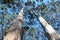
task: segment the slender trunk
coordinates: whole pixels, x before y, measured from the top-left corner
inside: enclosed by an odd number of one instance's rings
[[[22,22],[23,18],[23,10],[21,10],[21,11],[18,15],[16,19],[14,19],[11,26],[8,31],[8,32],[4,38],[4,40],[23,40],[21,39],[22,35],[22,25],[21,27],[23,20]]]
[[[60,40],[59,36],[50,24],[48,24],[40,15],[38,18],[40,23],[42,24],[45,29],[46,33],[49,33],[46,35],[50,35],[48,36],[50,40]]]
[[[45,21],[42,17],[37,15],[37,13],[33,11],[35,15],[38,19],[41,24],[42,24],[45,30],[45,32],[46,32],[49,39],[50,40],[60,40],[60,35],[56,33],[56,32],[53,27],[49,24],[47,24],[49,23]]]

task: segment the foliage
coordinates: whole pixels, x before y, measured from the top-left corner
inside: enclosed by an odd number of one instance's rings
[[[34,13],[32,12],[32,10],[35,10],[36,11],[38,10],[39,15],[41,15],[46,21],[48,21],[49,24],[51,24],[55,30],[59,33],[60,33],[60,1],[57,0],[56,2],[55,1],[52,1],[50,2],[48,1],[47,4],[42,1],[45,1],[45,0],[40,0],[41,2],[39,2],[40,4],[38,5],[38,2],[39,0],[36,0],[37,1],[37,5],[35,1],[27,1],[27,2],[25,2],[25,3],[23,2],[22,4],[21,2],[18,2],[16,4],[0,4],[0,14],[1,16],[0,16],[0,24],[3,25],[3,27],[4,29],[3,30],[6,30],[6,31],[4,31],[4,34],[7,34],[5,33],[8,29],[10,26],[15,17],[15,19],[20,11],[21,8],[24,7],[24,20],[23,21],[24,21],[23,26],[24,29],[23,30],[24,32],[23,32],[23,40],[28,40],[29,39],[29,40],[35,40],[36,39],[36,40],[48,40],[45,34],[44,29],[42,27],[41,23],[39,24],[39,22],[38,19],[35,17]],[[13,0],[12,1],[13,2]],[[9,3],[11,3],[9,2]],[[7,27],[8,27],[8,28]],[[26,27],[26,28],[25,28]],[[2,29],[1,30],[2,30]]]
[[[37,6],[36,9],[38,10],[42,10],[43,11],[46,7],[46,6],[43,2],[42,4]]]
[[[7,3],[13,3],[15,1],[13,0],[5,0],[2,2]]]

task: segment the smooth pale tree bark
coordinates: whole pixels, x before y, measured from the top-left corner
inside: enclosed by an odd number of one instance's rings
[[[57,33],[56,32],[53,27],[49,24],[48,25],[48,21],[47,23],[40,15],[39,17],[35,11],[33,11],[35,16],[37,17],[39,21],[43,26],[43,28],[44,28],[46,33],[49,40],[60,40],[60,35]]]
[[[14,19],[11,26],[8,31],[8,32],[4,38],[4,40],[22,40],[22,25],[21,27],[23,20],[23,9],[22,7],[21,11],[16,18],[17,19]]]

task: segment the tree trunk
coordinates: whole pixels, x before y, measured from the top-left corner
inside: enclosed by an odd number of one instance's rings
[[[56,32],[51,25],[46,22],[41,16],[38,17],[39,21],[40,23],[41,21],[41,23],[45,29],[46,33],[49,33],[46,35],[50,35],[49,38],[51,40],[60,40],[59,34],[56,33]]]
[[[45,29],[45,31],[47,34],[48,39],[51,40],[60,40],[60,35],[56,33],[56,32],[53,27],[49,24],[47,24],[49,23],[45,21],[42,17],[37,15],[37,13],[33,11],[35,15],[38,19],[41,24],[42,24],[44,29]]]
[[[18,15],[16,19],[14,19],[11,26],[8,31],[8,32],[4,38],[4,40],[22,40],[22,25],[21,27],[23,20],[23,10],[21,10],[21,11]]]

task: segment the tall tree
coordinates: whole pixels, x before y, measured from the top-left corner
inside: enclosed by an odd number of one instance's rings
[[[22,25],[21,27],[23,20],[22,22],[23,18],[23,9],[21,9],[21,11],[18,15],[16,19],[14,19],[11,26],[8,31],[8,32],[4,38],[4,40],[22,40]]]
[[[47,24],[49,23],[45,21],[43,17],[39,16],[38,15],[35,11],[33,11],[35,15],[38,19],[41,24],[42,24],[44,28],[48,38],[50,39],[48,40],[60,40],[60,35],[57,33],[56,32],[53,27],[49,24]]]

